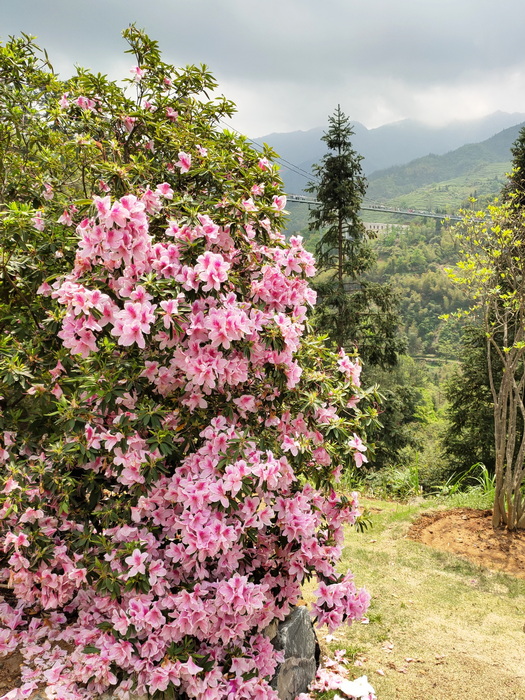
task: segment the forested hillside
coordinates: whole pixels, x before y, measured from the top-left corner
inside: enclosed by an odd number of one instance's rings
[[[363,157],[362,167],[367,176],[393,166],[399,166],[431,154],[442,155],[468,144],[474,144],[482,142],[503,130],[525,121],[525,114],[497,112],[480,119],[458,122],[441,127],[434,127],[412,120],[404,120],[369,129],[358,122],[353,122],[353,146]],[[299,131],[288,133],[273,133],[255,139],[256,144],[268,143],[281,157],[281,175],[284,181],[285,190],[290,193],[302,193],[311,174],[312,165],[318,162],[324,152],[321,140],[323,128],[318,127],[307,131]],[[508,153],[512,140],[505,146]]]
[[[452,265],[456,260],[457,245],[447,226],[436,226],[435,221],[411,223],[408,229],[394,228],[389,234],[379,235],[375,243],[378,259],[373,277],[391,283],[398,294],[405,332],[408,340],[408,351],[411,356],[454,359],[458,357],[460,334],[455,320],[446,320],[439,318],[444,314],[450,313],[466,304],[465,297],[459,288],[452,283],[445,272],[445,268]]]
[[[403,166],[397,166],[381,171],[377,171],[369,175],[368,198],[383,201],[389,201],[401,195],[407,195],[427,185],[439,183],[445,183],[462,178],[470,179],[474,175],[481,180],[485,178],[495,183],[494,192],[501,188],[500,180],[510,168],[510,147],[517,138],[523,124],[519,124],[503,131],[480,143],[467,144],[444,155],[429,155],[415,160]],[[480,170],[488,166],[494,166],[481,176]]]
[[[457,245],[449,225],[421,218],[413,220],[409,224],[393,225],[389,232],[380,234],[372,243],[378,262],[368,278],[375,282],[390,282],[398,295],[403,322],[403,331],[407,337],[409,354],[417,357],[442,358],[454,359],[458,357],[460,336],[458,332],[457,323],[453,320],[444,321],[441,316],[465,305],[464,295],[448,278],[445,269],[455,263],[457,256]],[[318,236],[317,232],[312,233],[306,229],[302,231],[307,249],[314,252]],[[301,220],[307,216],[308,209],[303,205]]]
[[[394,369],[385,369],[369,366],[363,370],[367,383],[377,383],[383,398],[381,414],[382,429],[370,434],[376,448],[369,466],[362,476],[371,490],[403,494],[439,489],[459,469],[468,470],[476,460],[475,455],[484,454],[485,444],[474,454],[472,446],[462,447],[454,436],[449,409],[461,376],[460,363],[465,351],[463,343],[464,320],[453,317],[444,320],[443,315],[468,307],[469,302],[462,290],[451,282],[446,272],[458,260],[459,246],[449,222],[373,211],[362,211],[364,221],[388,222],[390,226],[371,241],[377,264],[366,274],[370,282],[390,285],[397,296],[402,323],[400,333],[406,341],[406,353]],[[480,207],[498,195],[506,181],[505,173],[511,169],[511,146],[519,131],[517,127],[509,129],[481,144],[466,146],[444,156],[432,156],[369,178],[368,196],[402,208],[419,210],[426,209],[454,213],[462,206]],[[314,253],[321,234],[310,230],[308,224],[311,205],[290,202],[287,207],[289,211],[288,232],[303,234],[307,248]],[[453,457],[463,450],[462,461]],[[477,197],[479,202],[471,203],[471,197]],[[490,442],[490,429],[485,435]]]
[[[497,196],[506,181],[506,174],[511,170],[511,162],[506,162],[481,165],[464,175],[453,179],[440,181],[421,186],[407,194],[401,194],[388,200],[388,204],[405,209],[410,208],[417,210],[434,211],[451,214],[455,213],[460,208],[480,208]],[[375,213],[367,212],[363,216],[375,218]],[[471,202],[473,198],[477,202]]]
[[[388,222],[392,227],[390,231],[381,234],[374,242],[377,264],[370,276],[371,281],[391,283],[397,291],[410,355],[453,359],[458,357],[460,338],[456,322],[439,320],[441,315],[447,314],[465,303],[461,293],[447,277],[445,270],[456,262],[457,245],[450,231],[450,224],[438,220],[419,218],[381,212],[362,211],[364,221]],[[524,124],[518,124],[502,131],[481,143],[469,144],[443,155],[430,155],[403,165],[376,172],[368,177],[367,200],[375,200],[401,208],[456,213],[460,207],[480,207],[498,195],[506,181],[506,175],[511,169],[511,147]],[[288,234],[302,234],[307,247],[314,253],[320,232],[309,230],[308,224],[311,205],[289,202]]]

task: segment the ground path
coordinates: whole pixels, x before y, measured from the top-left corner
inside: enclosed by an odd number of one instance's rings
[[[355,572],[358,584],[367,586],[373,597],[368,624],[358,624],[330,635],[321,631],[322,645],[332,658],[336,649],[346,649],[351,677],[366,674],[381,700],[525,700],[525,537],[521,534],[516,538],[492,530],[488,511],[473,511],[463,508],[451,510],[439,505],[429,510],[428,503],[406,504],[369,500],[373,526],[363,534],[349,531],[344,556],[345,564]]]

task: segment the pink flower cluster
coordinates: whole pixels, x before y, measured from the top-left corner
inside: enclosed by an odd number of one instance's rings
[[[248,368],[259,377],[267,363],[283,368],[289,390],[297,384],[301,371],[293,357],[304,329],[304,322],[307,306],[315,302],[315,296],[304,278],[315,273],[312,256],[302,248],[300,238],[293,238],[289,247],[259,247],[259,256],[270,260],[261,267],[251,270],[250,299],[240,299],[229,279],[229,272],[238,262],[239,253],[234,247],[227,228],[216,226],[208,216],[201,216],[199,225],[192,229],[171,222],[165,234],[176,238],[174,243],[154,242],[149,232],[147,210],[158,212],[161,205],[159,196],[149,190],[140,198],[129,195],[112,204],[109,197],[95,198],[97,219],[82,221],[77,229],[80,239],[76,269],[67,279],[55,284],[51,295],[68,308],[59,336],[70,350],[85,357],[99,349],[95,337],[109,324],[120,346],[145,348],[146,339],[161,348],[175,348],[167,365],[151,368],[147,375],[163,397],[182,385],[188,390],[182,400],[190,406],[206,407],[205,395],[226,385],[236,386],[248,381]],[[170,279],[179,284],[176,297],[152,305],[151,297],[139,282],[148,273],[163,279]],[[88,289],[80,282],[81,274],[101,264],[107,272],[107,283],[112,294],[95,289]],[[260,336],[267,329],[275,329],[283,340],[283,350],[269,350]],[[191,266],[185,260],[185,251],[190,243],[200,238],[207,248]],[[190,312],[183,320],[178,307],[187,302],[185,292],[198,292],[199,299],[191,303]],[[250,358],[231,347],[236,340],[251,344]],[[172,332],[175,319],[182,330],[180,334]]]
[[[101,388],[112,373],[127,368],[113,404],[104,403],[104,390],[84,391],[76,422],[83,427],[64,441],[76,451],[78,465],[101,489],[102,505],[119,504],[129,520],[118,516],[101,530],[89,530],[89,523],[76,521],[27,470],[25,477],[7,479],[2,492],[0,522],[12,529],[0,539],[10,567],[0,573],[13,589],[19,604],[0,603],[0,654],[23,649],[22,687],[5,697],[20,700],[44,685],[52,697],[85,700],[110,690],[120,698],[170,689],[198,700],[277,700],[268,682],[281,658],[262,632],[273,619],[283,620],[301,596],[301,582],[315,575],[320,581],[314,613],[319,623],[334,626],[361,616],[368,606],[368,593],[356,590],[351,575],[340,577],[335,569],[343,544],[343,526],[358,517],[356,495],[347,500],[328,487],[342,468],[326,432],[346,417],[350,400],[358,398],[360,365],[341,354],[338,364],[344,376],[337,405],[331,403],[332,391],[325,389],[320,364],[313,376],[318,396],[305,404],[301,356],[306,313],[316,298],[307,281],[315,272],[313,259],[297,237],[286,243],[257,212],[240,214],[235,204],[221,206],[219,223],[204,213],[193,223],[172,221],[163,211],[174,193],[166,182],[156,188],[112,201],[110,196],[94,197],[94,216],[78,223],[79,246],[74,269],[68,276],[42,288],[65,311],[59,336],[78,367],[89,367]],[[39,465],[39,474],[53,474],[54,447],[27,456],[10,435],[6,445],[18,460]],[[50,552],[35,565],[30,560],[30,548],[44,539]],[[346,447],[357,462],[366,449],[355,432]],[[63,365],[51,376],[54,397],[61,388]],[[30,502],[16,515],[14,500],[22,490]],[[192,160],[181,151],[178,166],[182,174],[188,171]],[[273,197],[273,209],[281,211],[285,199]],[[314,474],[315,487],[304,477]]]
[[[320,624],[326,624],[331,631],[340,626],[345,619],[352,619],[361,618],[367,610],[370,600],[369,594],[364,590],[357,591],[351,574],[347,574],[341,581],[328,585],[322,581],[316,593],[317,598],[314,610]]]

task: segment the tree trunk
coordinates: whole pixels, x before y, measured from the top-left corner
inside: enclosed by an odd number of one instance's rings
[[[341,289],[343,285],[343,225],[342,214],[339,210],[338,217],[338,279]]]
[[[516,380],[516,375],[523,358],[523,349],[514,347],[499,356],[504,366],[499,387],[495,387],[489,364],[489,374],[494,403],[495,455],[495,493],[492,522],[494,528],[506,526],[507,530],[512,531],[525,526],[525,508],[521,492],[525,471],[524,463],[525,453],[525,408],[523,398],[523,378]],[[519,415],[523,425],[519,440]],[[491,356],[489,347],[489,363]]]

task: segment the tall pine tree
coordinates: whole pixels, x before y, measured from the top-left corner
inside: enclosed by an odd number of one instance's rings
[[[359,216],[360,207],[366,191],[367,183],[361,167],[362,157],[353,149],[350,138],[354,134],[347,118],[338,106],[333,116],[329,116],[329,128],[322,138],[330,150],[318,164],[312,167],[318,181],[309,185],[308,190],[314,193],[319,205],[310,212],[310,230],[323,230],[323,234],[316,248],[316,257],[320,269],[334,271],[339,285],[343,286],[345,278],[354,279],[371,266],[373,260],[364,226]]]
[[[398,353],[404,349],[404,342],[399,336],[399,323],[396,298],[390,286],[368,282],[363,276],[375,265],[375,259],[365,227],[360,218],[360,208],[368,185],[361,166],[362,157],[353,148],[351,138],[354,134],[348,119],[338,106],[333,115],[329,117],[329,127],[322,138],[329,150],[320,162],[312,168],[317,180],[309,184],[307,190],[314,194],[318,204],[311,210],[309,228],[322,233],[315,251],[320,274],[316,286],[319,296],[316,323],[320,330],[328,333],[335,344],[342,347],[357,346],[365,362],[389,367],[396,363]]]

